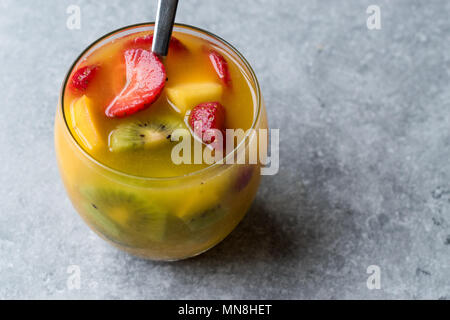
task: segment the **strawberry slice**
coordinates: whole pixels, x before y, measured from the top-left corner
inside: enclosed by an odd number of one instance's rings
[[[178,51],[187,50],[186,46],[178,39],[172,36],[170,40],[169,47],[169,49],[171,49],[175,51]]]
[[[151,47],[153,42],[153,34],[143,36],[133,39],[133,44],[140,47],[144,46],[149,47]],[[175,37],[173,35],[170,40],[169,47],[169,49],[176,51],[180,51],[185,50],[187,49],[183,43]]]
[[[221,54],[214,50],[210,50],[209,53],[209,58],[217,74],[224,84],[228,86],[231,86],[231,78],[228,67],[228,64],[226,60]]]
[[[84,92],[86,90],[90,82],[94,77],[99,68],[99,67],[95,65],[91,65],[89,66],[85,66],[80,68],[74,72],[70,81],[69,85],[72,89]]]
[[[207,132],[208,130],[213,129],[220,130],[223,134],[225,127],[225,108],[218,102],[206,102],[198,105],[192,109],[189,118],[189,123],[194,132],[197,136],[201,136],[203,142],[207,144],[214,143],[215,137]]]
[[[160,95],[164,87],[166,79],[166,74],[164,66],[159,59],[153,52],[141,49],[130,49],[125,52],[126,74],[127,81],[125,86],[116,98],[110,103],[105,112],[107,116],[112,118],[117,117],[122,117],[133,114],[150,106]]]
[[[151,46],[153,41],[153,34],[149,34],[151,35],[147,35],[139,37],[138,37],[132,40],[133,44],[140,46]]]

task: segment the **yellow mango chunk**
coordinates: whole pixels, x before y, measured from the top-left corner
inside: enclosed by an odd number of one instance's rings
[[[197,105],[204,102],[212,102],[220,100],[222,93],[223,89],[222,85],[214,82],[206,82],[204,83],[190,83],[179,85],[166,89],[167,95],[171,103],[177,108],[179,112],[183,114]]]
[[[93,150],[102,144],[102,142],[96,120],[96,117],[93,103],[91,99],[84,95],[80,98],[72,103],[70,108],[71,116],[71,124],[74,132],[77,139],[83,146],[92,151]]]
[[[129,213],[126,209],[119,207],[117,208],[113,208],[108,212],[111,219],[120,224],[121,225],[125,225],[129,218]]]
[[[184,198],[183,203],[179,204],[175,211],[176,216],[187,222],[194,218],[200,216],[206,212],[218,206],[221,201],[223,197],[223,192],[222,188],[213,189],[213,186],[203,187],[205,186],[201,186],[190,191],[188,196]]]
[[[220,221],[226,213],[226,211],[221,205],[220,198],[218,194],[207,189],[203,190],[203,192],[197,193],[198,192],[192,193],[190,197],[186,199],[185,204],[180,207],[176,214],[188,227],[192,231],[200,230],[208,227]]]

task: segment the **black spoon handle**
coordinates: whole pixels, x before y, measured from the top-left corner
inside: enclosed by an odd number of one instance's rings
[[[158,0],[158,7],[157,11],[155,28],[152,47],[152,51],[156,54],[162,58],[166,56],[168,52],[170,39],[175,19],[176,12],[178,3],[178,0]]]

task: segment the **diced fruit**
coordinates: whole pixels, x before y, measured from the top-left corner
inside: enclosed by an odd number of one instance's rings
[[[120,229],[117,224],[113,221],[106,215],[100,212],[95,204],[91,203],[85,203],[85,209],[88,215],[88,219],[93,223],[96,229],[105,237],[109,240],[118,244],[124,244],[122,238],[122,234]]]
[[[166,74],[164,66],[157,56],[153,52],[141,49],[130,49],[125,52],[126,74],[127,82],[124,88],[121,92],[111,103],[107,108],[105,112],[107,116],[112,118],[117,117],[122,117],[133,114],[148,107],[158,98],[164,87],[166,79]]]
[[[120,125],[117,129],[112,132],[110,139],[110,150],[113,152],[118,152],[130,150],[135,149],[147,148],[152,147],[159,145],[166,140],[167,135],[160,131],[144,127],[144,124],[130,123]]]
[[[141,36],[136,38],[132,40],[133,44],[140,46],[151,46],[153,41],[153,34],[151,34],[149,35]]]
[[[203,83],[191,83],[183,84],[172,87],[166,89],[167,95],[169,99],[176,108],[183,114],[187,111],[199,104],[206,101],[215,101],[220,100],[222,95],[223,89],[221,85],[213,82],[207,82]]]
[[[218,76],[225,85],[230,86],[231,86],[231,78],[228,67],[228,64],[226,60],[221,54],[214,50],[210,50],[209,53],[209,58]]]
[[[100,133],[96,119],[97,118],[95,107],[91,99],[84,95],[82,97],[72,103],[70,108],[71,112],[71,124],[74,131],[78,139],[83,145],[85,147],[90,150],[93,150],[102,144]]]
[[[187,49],[183,43],[179,40],[176,38],[172,36],[170,40],[169,47],[169,49],[171,49],[175,51],[180,51],[185,50]]]
[[[225,108],[218,102],[208,102],[200,104],[193,108],[190,114],[189,119],[189,123],[191,127],[195,134],[199,135],[201,132],[202,141],[207,144],[214,143],[215,137],[204,133],[208,130],[215,129],[223,132],[225,128]]]
[[[173,117],[160,117],[147,122],[132,122],[119,125],[112,133],[110,136],[109,147],[112,152],[119,152],[131,150],[154,148],[164,143],[167,143],[171,141],[171,134],[175,129],[184,128],[184,124],[180,119]]]
[[[86,90],[89,84],[94,77],[99,68],[99,67],[95,65],[90,65],[92,66],[85,66],[80,68],[73,73],[69,86],[73,89],[75,90],[84,91]]]
[[[180,218],[184,221],[191,231],[198,231],[211,226],[213,224],[217,223],[225,216],[226,212],[220,204],[213,207],[207,209],[203,211],[198,212],[195,214],[188,216],[184,216]]]
[[[133,40],[133,44],[139,46],[146,46],[151,47],[153,42],[153,34],[152,34],[134,38]],[[172,36],[170,40],[169,46],[169,50],[179,51],[186,50],[186,48],[184,44],[179,40],[176,37]]]
[[[125,245],[139,246],[143,246],[149,241],[163,241],[166,237],[167,223],[169,214],[161,207],[140,198],[133,193],[117,189],[99,189],[91,187],[86,187],[81,191],[83,196],[87,199],[91,208],[89,211],[101,232],[110,239]]]
[[[237,179],[235,184],[235,188],[234,189],[238,192],[242,191],[243,190],[247,187],[251,180],[253,176],[255,169],[254,171],[254,166],[245,166],[241,168],[240,168]]]
[[[184,221],[188,222],[198,215],[212,207],[216,206],[220,201],[219,193],[214,188],[206,187],[186,191],[190,193],[184,196],[185,199],[176,207],[176,215]]]
[[[209,209],[201,213],[194,217],[189,221],[187,223],[188,227],[193,231],[197,231],[206,228],[211,227],[212,225],[217,223],[226,215],[226,211],[219,205]]]
[[[227,175],[218,175],[211,179],[198,181],[198,184],[193,184],[178,194],[175,195],[174,203],[175,205],[173,209],[176,215],[188,225],[192,222],[194,222],[190,227],[192,229],[196,223],[194,221],[206,221],[220,220],[221,217],[229,211],[225,204],[226,203],[235,182],[235,179],[230,179],[230,175],[226,174]],[[211,214],[211,220],[205,218]],[[212,209],[219,209],[216,211]]]
[[[226,211],[222,207],[220,203],[222,199],[224,191],[211,186],[204,186],[194,191],[190,191],[189,195],[185,197],[185,200],[177,207],[176,214],[182,221],[184,221],[191,231],[198,230],[203,228],[221,219],[224,215]],[[218,187],[222,189],[222,186]]]

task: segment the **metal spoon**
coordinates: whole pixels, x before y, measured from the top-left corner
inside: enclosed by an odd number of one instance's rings
[[[175,19],[176,12],[178,3],[178,0],[158,0],[158,6],[157,10],[156,21],[153,38],[152,51],[162,59],[167,55],[169,47],[170,40]]]

